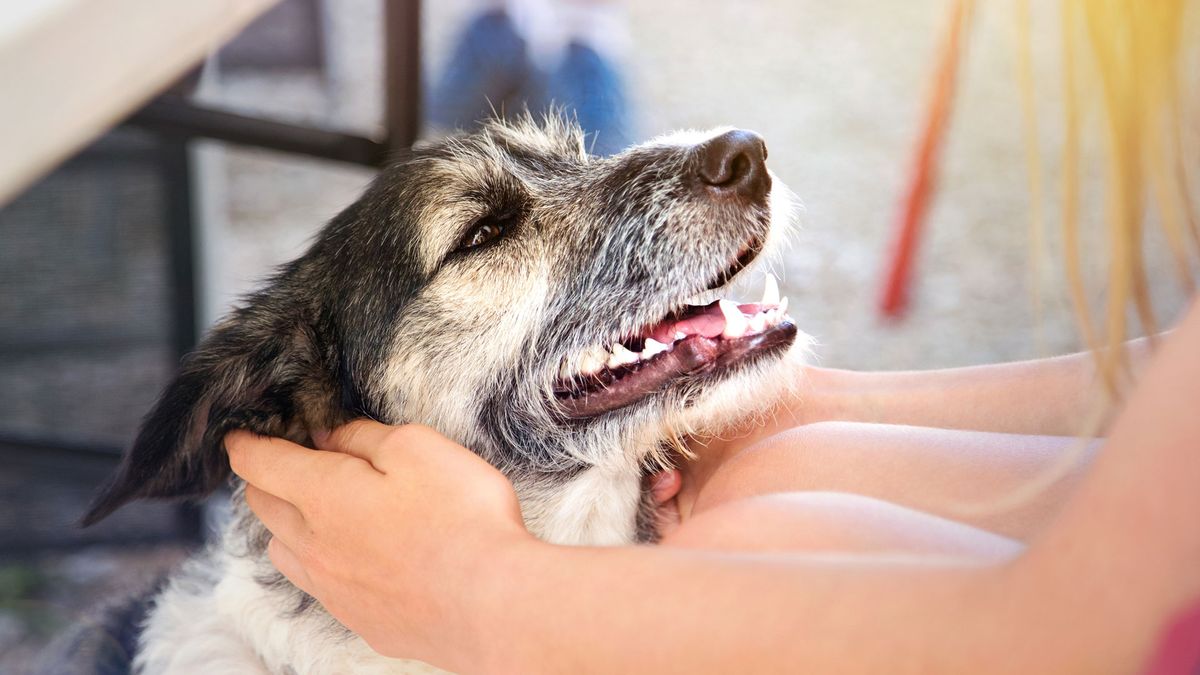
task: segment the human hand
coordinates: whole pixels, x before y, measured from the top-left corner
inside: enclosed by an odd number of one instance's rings
[[[681,523],[680,509],[676,498],[682,486],[682,472],[677,468],[673,468],[654,473],[649,479],[649,487],[653,501],[656,506],[656,521],[659,538],[665,538],[676,530]]]
[[[382,655],[420,659],[445,668],[455,668],[457,658],[473,658],[478,634],[467,608],[488,590],[475,584],[483,567],[494,565],[498,556],[535,540],[524,527],[517,499],[509,480],[480,457],[428,427],[409,425],[394,427],[362,419],[317,436],[318,451],[283,440],[236,431],[225,437],[232,469],[247,482],[245,501],[273,534],[267,553],[275,566],[296,585],[320,601],[326,609]]]

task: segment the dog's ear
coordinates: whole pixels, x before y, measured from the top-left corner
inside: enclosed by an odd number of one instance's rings
[[[81,522],[88,527],[130,501],[145,498],[200,497],[209,494],[229,478],[230,470],[222,438],[231,429],[244,428],[263,434],[303,439],[307,424],[327,422],[319,417],[332,415],[327,373],[315,352],[313,330],[294,317],[278,313],[268,318],[260,307],[240,310],[218,327],[183,363],[180,371],[145,418],[132,447],[127,451],[118,470],[98,494]],[[299,410],[320,416],[316,419],[300,419]]]

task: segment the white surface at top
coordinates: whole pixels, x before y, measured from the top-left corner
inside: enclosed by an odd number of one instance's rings
[[[0,0],[0,149],[0,206],[9,201],[38,177],[116,123],[192,67],[278,0]]]

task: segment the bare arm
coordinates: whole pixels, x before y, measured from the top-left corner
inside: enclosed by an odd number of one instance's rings
[[[473,672],[571,673],[658,672],[674,673],[919,672],[986,672],[981,666],[1013,670],[1004,650],[1020,640],[1017,617],[998,612],[1007,582],[1001,566],[964,564],[954,559],[942,562],[903,556],[745,554],[687,550],[669,547],[603,548],[547,547],[502,560],[497,576],[521,580],[513,585],[488,585],[476,626],[492,633]],[[987,655],[982,663],[976,661],[981,650]]]
[[[765,424],[758,420],[748,421],[742,429],[727,430],[719,440],[737,440],[741,446],[794,427],[814,422],[837,421],[914,426],[1044,436],[1073,436],[1106,431],[1111,421],[1105,414],[1107,407],[1091,353],[1079,353],[1057,357],[1000,364],[922,371],[856,371],[806,366],[797,375],[800,381],[792,393],[772,410]],[[1134,374],[1140,372],[1151,357],[1151,341],[1145,338],[1125,342],[1124,348]],[[711,439],[704,438],[699,440],[708,446]]]
[[[676,497],[677,513],[682,520],[730,501],[756,496],[799,491],[839,492],[874,498],[952,520],[1024,542],[1043,530],[1060,510],[1090,466],[1100,441],[1053,436],[1036,436],[891,425],[838,422],[822,422],[796,427],[740,449],[735,440],[721,452],[712,452],[713,448],[698,448],[699,457],[682,465],[682,486]]]
[[[1114,426],[1103,457],[1056,522],[1016,562],[976,565],[886,556],[734,555],[662,549],[553,549],[506,559],[507,577],[526,581],[489,587],[484,622],[503,621],[512,631],[493,642],[492,663],[504,670],[611,672],[634,669],[699,672],[1127,672],[1139,669],[1167,618],[1200,595],[1200,440],[1200,351],[1200,302],[1172,339]]]
[[[355,456],[309,451],[286,442],[230,437],[233,468],[251,483],[246,499],[273,532],[271,559],[288,576],[384,653],[417,657],[464,672],[852,672],[1131,672],[1144,663],[1154,636],[1171,614],[1200,596],[1200,446],[1200,350],[1199,302],[1162,350],[1115,425],[1101,457],[1057,520],[1016,561],[986,564],[872,557],[742,554],[646,547],[592,548],[555,546],[534,541],[522,528],[514,494],[502,476],[476,456],[428,430],[403,431],[363,422],[342,428],[333,445]]]
[[[1106,408],[1092,353],[1078,353],[1064,356],[1020,362],[926,371],[862,372],[817,369],[811,376],[813,385],[819,392],[817,403],[825,408],[821,413],[838,420],[987,431],[1018,434],[1070,436],[1107,429],[1109,420],[1100,418],[1094,430],[1087,428],[1088,418]],[[1125,343],[1125,350],[1136,373],[1150,356],[1150,341],[1144,338]]]

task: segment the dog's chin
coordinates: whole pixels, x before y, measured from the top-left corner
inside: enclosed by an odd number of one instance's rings
[[[669,434],[698,436],[725,435],[732,429],[751,419],[758,419],[771,410],[781,401],[795,396],[803,381],[803,368],[808,362],[812,338],[797,329],[788,345],[760,352],[742,361],[735,367],[706,379],[697,387],[689,388],[686,396],[677,400],[672,411],[666,415]]]

